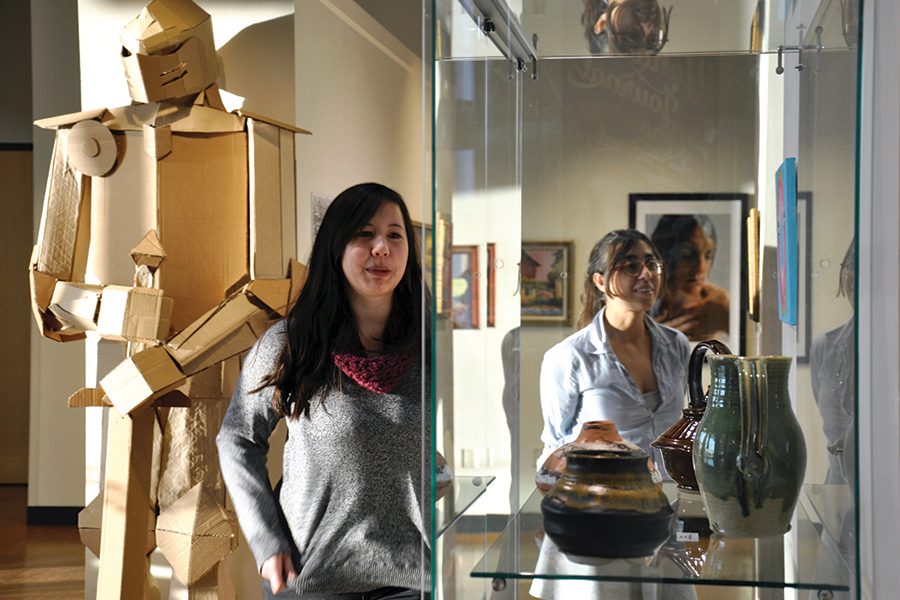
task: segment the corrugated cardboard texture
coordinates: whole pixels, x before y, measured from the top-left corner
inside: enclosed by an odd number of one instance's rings
[[[165,252],[159,240],[158,234],[155,229],[150,229],[136,246],[131,250],[130,254],[134,263],[139,266],[144,265],[154,269],[158,268],[165,259]]]
[[[89,549],[93,554],[99,558],[100,554],[101,532],[103,497],[102,491],[83,509],[79,512],[77,525],[79,529],[79,535],[83,545]]]
[[[82,388],[68,397],[67,404],[68,408],[79,408],[103,406],[112,406],[101,388]]]
[[[155,394],[173,387],[184,380],[184,376],[163,347],[151,347],[131,356],[118,365],[100,381],[100,385],[120,414],[127,414],[148,403]]]
[[[54,315],[64,326],[76,328],[83,330],[92,330],[96,328],[96,318],[102,287],[94,285],[68,282],[58,282],[55,287],[49,308]]]
[[[280,144],[281,204],[282,210],[281,225],[283,249],[282,256],[286,259],[297,255],[296,209],[295,154],[295,145],[294,132],[286,129],[280,129]]]
[[[173,135],[171,153],[158,163],[159,219],[159,237],[168,257],[160,270],[160,286],[175,302],[171,327],[178,332],[223,300],[223,290],[248,270],[247,232],[248,226],[247,206],[246,139],[243,133],[206,135]]]
[[[257,279],[248,284],[247,291],[275,312],[282,316],[285,315],[289,299],[291,287],[291,279],[279,279],[275,280],[265,279]]]
[[[110,130],[106,126],[95,120],[85,120],[75,124],[68,130],[67,149],[67,155],[69,163],[84,175],[93,176],[102,176],[109,172],[115,164],[118,152],[117,145]]]
[[[203,89],[215,81],[218,75],[218,64],[215,54],[211,21],[208,14],[194,4],[177,0],[155,0],[127,25],[121,36],[122,43],[131,53],[123,58],[130,95],[135,101],[144,102],[180,97]],[[160,76],[165,73],[170,75],[164,78]]]
[[[198,484],[167,509],[161,511],[157,523],[157,542],[161,551],[170,563],[179,579],[187,585],[192,585],[217,566],[222,559],[235,548],[237,536],[237,525],[235,519]]]
[[[42,217],[38,238],[40,249],[37,266],[38,271],[51,275],[60,280],[72,280],[75,263],[76,245],[82,207],[83,177],[69,169],[66,163],[65,152],[68,130],[61,130],[57,132],[54,145],[43,206]]]
[[[176,392],[189,395],[191,402],[186,408],[169,410],[165,427],[166,433],[161,458],[161,483],[159,487],[159,505],[165,509],[198,483],[204,483],[220,502],[224,502],[224,486],[218,466],[218,456],[214,438],[220,426],[227,407],[227,399],[222,390],[222,365],[217,365],[188,378]]]
[[[157,227],[156,176],[156,162],[143,151],[143,137],[141,131],[123,133],[113,133],[124,149],[119,158],[120,162],[114,171],[103,177],[92,178],[91,193],[91,233],[88,271],[95,280],[105,284],[116,284],[130,287],[134,279],[135,266],[129,252],[141,241],[148,231]]]
[[[143,597],[146,565],[147,528],[143,525],[153,518],[154,511],[151,502],[151,475],[155,412],[151,407],[137,412],[132,416],[120,416],[113,411],[109,411],[109,422],[102,523],[101,555],[97,597],[102,600]]]
[[[98,331],[104,338],[135,341],[149,341],[164,340],[168,338],[173,302],[171,298],[164,297],[162,290],[150,288],[133,288],[110,285],[103,289],[97,324]]]
[[[192,398],[190,408],[171,408],[167,419],[163,439],[159,493],[159,507],[164,509],[176,502],[179,498],[198,483],[203,483],[207,490],[215,499],[224,504],[225,490],[220,471],[215,438],[225,414],[228,404],[227,398]]]
[[[250,251],[250,276],[254,279],[261,278],[276,279],[284,277],[287,257],[282,255],[283,248],[281,223],[282,217],[282,206],[280,144],[280,136],[279,129],[273,125],[247,119],[249,161]]]
[[[267,312],[250,301],[249,297],[243,293],[238,293],[228,299],[226,303],[216,307],[172,339],[166,346],[169,352],[186,374],[194,374],[223,360],[249,349],[258,337],[267,327],[269,318]]]

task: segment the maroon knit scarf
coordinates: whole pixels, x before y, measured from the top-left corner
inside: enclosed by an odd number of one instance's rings
[[[335,364],[342,372],[364,388],[376,393],[388,393],[395,389],[406,374],[413,363],[413,353],[403,352],[371,357],[362,356],[346,353],[334,354],[333,359]]]

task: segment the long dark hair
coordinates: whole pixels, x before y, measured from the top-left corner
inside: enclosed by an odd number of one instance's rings
[[[651,236],[653,244],[661,254],[664,266],[664,273],[674,273],[679,262],[685,259],[683,252],[683,244],[687,243],[698,227],[714,244],[718,242],[714,223],[708,216],[700,214],[694,215],[663,215],[659,220]],[[658,317],[666,311],[667,297],[667,288],[663,284],[662,291],[650,313],[654,317]]]
[[[398,206],[402,215],[408,247],[408,258],[405,273],[393,292],[392,305],[382,340],[384,352],[417,352],[422,344],[423,306],[430,307],[430,302],[423,303],[421,264],[415,233],[405,202],[396,191],[377,183],[363,183],[351,187],[338,194],[326,212],[311,251],[307,280],[295,304],[286,317],[287,341],[275,368],[262,385],[274,385],[273,406],[278,415],[298,418],[301,414],[308,417],[312,399],[318,394],[326,392],[336,383],[337,372],[332,359],[334,353],[364,353],[349,301],[348,286],[342,267],[342,257],[347,244],[365,226],[384,203],[389,202]],[[431,331],[427,323],[428,315],[424,315],[426,335]],[[426,338],[425,349],[431,348]]]
[[[643,242],[647,244],[658,260],[662,261],[658,251],[649,238],[642,232],[632,229],[624,229],[609,232],[595,244],[591,251],[586,271],[583,291],[581,297],[583,307],[578,322],[579,329],[587,326],[606,303],[606,294],[593,283],[593,275],[597,273],[601,274],[607,282],[613,270],[622,263],[639,242]],[[660,290],[664,285],[664,279],[661,279]],[[664,270],[662,277],[666,276]]]
[[[698,228],[716,244],[717,240],[715,226],[711,219],[705,215],[698,214],[696,215],[663,215],[658,222],[651,236],[653,244],[661,254],[664,265],[665,272],[672,273],[677,265],[683,258],[680,251],[682,244],[688,242],[694,232]]]

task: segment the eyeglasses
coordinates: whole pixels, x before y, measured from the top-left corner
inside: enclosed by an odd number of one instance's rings
[[[663,270],[663,266],[661,262],[655,258],[648,258],[642,262],[635,260],[627,260],[614,268],[619,270],[632,277],[638,277],[641,273],[645,266],[651,275],[657,275],[661,274]]]

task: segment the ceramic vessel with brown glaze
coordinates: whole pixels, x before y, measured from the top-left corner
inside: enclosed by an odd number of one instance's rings
[[[580,557],[631,558],[653,554],[670,536],[673,511],[665,494],[652,480],[645,453],[582,449],[568,451],[566,465],[558,481],[541,503],[544,530],[562,552]]]
[[[599,420],[584,423],[578,437],[574,440],[558,448],[549,456],[538,470],[535,477],[536,486],[542,493],[546,493],[555,485],[566,465],[566,456],[569,451],[579,449],[603,450],[613,452],[642,452],[640,447],[622,438],[618,431],[614,422],[609,420]],[[651,460],[651,475],[656,471],[656,481],[662,481]]]
[[[725,344],[716,340],[699,342],[691,354],[688,368],[689,390],[689,406],[682,410],[683,416],[655,440],[650,445],[660,450],[665,468],[671,478],[677,483],[679,488],[697,491],[699,487],[693,466],[692,451],[697,429],[705,411],[707,402],[706,395],[703,391],[700,377],[704,359],[708,351],[717,354],[732,354]]]

